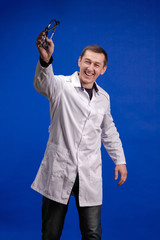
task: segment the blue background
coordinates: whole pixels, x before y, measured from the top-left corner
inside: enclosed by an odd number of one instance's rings
[[[96,1],[92,0],[62,1],[45,0],[9,1],[1,2],[0,19],[0,27],[1,31],[0,44],[1,59],[0,68],[0,155],[0,239],[7,240],[17,239],[32,240],[41,239],[41,196],[29,188],[36,174],[44,153],[48,137],[48,128],[50,121],[48,100],[36,92],[33,86],[34,74],[39,55],[35,45],[37,36],[46,26],[53,17],[61,22],[54,36],[55,49],[53,66],[55,74],[69,75],[78,70],[77,61],[82,49],[89,44],[98,44],[106,50],[109,56],[108,69],[104,76],[98,78],[98,83],[110,94],[112,114],[122,140],[127,161],[128,175],[128,181],[120,188],[114,180],[114,164],[102,146],[103,164],[103,200],[102,215],[103,239],[115,240],[120,239],[127,240],[160,239],[160,176],[159,172],[160,166],[159,150],[160,114],[159,110],[160,98],[160,17],[160,0],[134,0]],[[70,204],[65,223],[62,239],[80,239],[80,233],[78,223],[78,217],[75,205],[74,198],[71,198]]]

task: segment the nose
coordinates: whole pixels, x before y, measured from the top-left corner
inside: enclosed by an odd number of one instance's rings
[[[88,70],[92,72],[93,70],[94,72],[94,64],[92,63],[88,66]]]

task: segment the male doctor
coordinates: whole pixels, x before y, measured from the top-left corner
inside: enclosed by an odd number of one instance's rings
[[[110,99],[108,94],[95,82],[99,75],[103,75],[107,68],[108,57],[104,49],[96,45],[90,45],[84,49],[78,60],[79,72],[75,72],[70,76],[54,75],[52,67],[54,45],[51,39],[46,38],[48,45],[47,51],[41,45],[45,32],[43,31],[37,38],[36,44],[40,54],[40,59],[37,65],[34,82],[34,85],[37,91],[47,97],[50,103],[50,113],[51,123],[49,129],[49,137],[45,153],[37,175],[32,185],[32,188],[43,195],[42,214],[42,240],[58,240],[61,236],[69,201],[71,195],[75,196],[79,219],[82,240],[100,240],[102,232],[101,225],[102,186],[101,141],[115,164],[115,180],[118,180],[118,173],[121,176],[118,185],[120,186],[126,181],[127,175],[126,163],[121,141],[110,112]]]

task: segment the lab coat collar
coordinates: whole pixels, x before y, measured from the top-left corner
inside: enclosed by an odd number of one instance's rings
[[[76,72],[72,74],[71,78],[72,84],[73,82],[74,87],[78,87],[81,88],[82,91],[84,91],[84,89],[80,81],[79,77],[79,73],[77,70]],[[93,86],[96,92],[97,94],[99,90],[97,85],[95,81],[94,84],[94,86]]]

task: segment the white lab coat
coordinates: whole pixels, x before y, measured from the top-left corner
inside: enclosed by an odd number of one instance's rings
[[[80,206],[94,206],[102,204],[102,175],[101,144],[101,139],[109,155],[116,164],[124,164],[126,163],[120,138],[112,118],[110,111],[110,101],[109,96],[101,87],[96,84],[98,91],[93,90],[93,95],[91,101],[87,92],[81,85],[77,72],[70,76],[55,76],[53,73],[52,65],[50,65],[46,68],[42,67],[38,61],[34,82],[34,85],[37,91],[47,97],[50,103],[50,111],[51,123],[49,129],[49,137],[45,153],[37,175],[31,187],[44,196],[52,200],[65,204],[68,202],[77,174],[79,175],[79,202]]]

